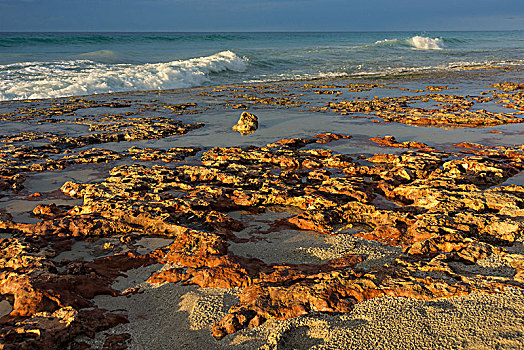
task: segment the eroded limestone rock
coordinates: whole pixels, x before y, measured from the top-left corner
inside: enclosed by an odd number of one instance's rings
[[[255,115],[247,112],[243,112],[241,115],[239,120],[236,125],[233,126],[232,129],[239,132],[244,136],[249,135],[255,132],[258,128],[258,117]]]

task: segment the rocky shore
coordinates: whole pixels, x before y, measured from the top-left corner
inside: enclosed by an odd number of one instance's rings
[[[465,83],[453,83],[457,77],[422,78],[393,81],[320,81],[220,87],[176,91],[119,94],[0,103],[0,291],[0,349],[66,348],[71,349],[224,348],[299,349],[364,348],[519,348],[524,346],[524,261],[524,87],[521,70],[490,72],[489,85],[474,73],[464,73]]]

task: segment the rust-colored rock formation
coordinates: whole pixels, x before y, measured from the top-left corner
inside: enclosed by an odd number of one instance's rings
[[[383,137],[378,137],[370,138],[370,140],[384,147],[402,148],[415,149],[426,149],[430,150],[432,148],[425,144],[420,142],[411,141],[399,142],[392,136],[385,136]]]
[[[94,184],[66,183],[61,189],[66,195],[83,199],[83,204],[66,211],[52,205],[36,207],[34,213],[45,220],[35,224],[18,224],[5,217],[0,224],[3,229],[22,234],[36,241],[42,236],[48,242],[74,238],[121,235],[128,237],[139,235],[156,235],[175,238],[173,244],[143,256],[122,254],[88,263],[70,265],[66,273],[56,273],[54,265],[48,259],[30,254],[32,245],[23,245],[16,239],[5,241],[5,252],[23,251],[25,255],[11,253],[2,259],[8,270],[4,271],[1,295],[14,295],[14,307],[10,317],[33,317],[40,312],[52,312],[68,306],[72,310],[89,305],[89,298],[100,293],[114,293],[107,284],[123,270],[156,262],[174,266],[150,276],[150,283],[177,282],[196,284],[202,287],[241,287],[240,303],[212,328],[214,336],[219,338],[245,327],[258,325],[270,318],[284,319],[312,312],[347,313],[355,303],[381,295],[404,296],[426,299],[466,294],[474,290],[491,291],[504,285],[520,285],[522,268],[503,248],[521,237],[524,217],[524,188],[517,186],[488,187],[498,185],[524,168],[523,146],[508,148],[473,147],[474,155],[453,155],[426,147],[396,155],[377,154],[366,159],[373,167],[325,149],[299,150],[307,144],[327,142],[348,137],[334,134],[320,134],[310,139],[286,139],[263,147],[215,148],[203,153],[201,165],[173,167],[133,165],[115,167],[104,181]],[[345,227],[359,228],[354,236],[406,247],[405,254],[393,263],[371,271],[359,270],[358,265],[364,257],[351,255],[316,265],[268,264],[258,259],[232,255],[228,250],[228,240],[236,241],[234,232],[244,228],[243,224],[229,217],[228,211],[255,208],[259,210],[275,205],[293,207],[300,213],[278,223],[332,235]],[[450,261],[471,264],[491,254],[496,254],[518,266],[514,279],[483,281],[454,268]],[[380,196],[395,203],[394,207],[382,207],[374,201]],[[397,142],[391,137],[376,140],[397,146]],[[17,270],[22,262],[33,267],[28,270]],[[92,274],[77,273],[84,268]],[[409,142],[399,147],[411,147]]]
[[[66,267],[65,272],[58,272],[58,266],[40,251],[38,246],[18,238],[0,239],[0,294],[13,302],[11,314],[0,318],[0,340],[5,348],[55,348],[68,344],[79,334],[94,334],[94,332],[110,328],[127,321],[125,315],[110,314],[98,308],[84,309],[91,307],[90,301],[95,295],[104,294],[116,295],[117,292],[109,287],[111,280],[95,273],[93,269],[78,263],[72,263]],[[48,255],[53,255],[52,251],[47,251]],[[118,273],[123,270],[119,266]],[[94,265],[100,264],[94,261]]]

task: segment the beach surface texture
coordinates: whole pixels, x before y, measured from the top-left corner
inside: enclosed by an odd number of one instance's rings
[[[524,349],[524,73],[522,63],[459,64],[443,69],[384,72],[371,76],[344,75],[261,81],[214,84],[201,80],[187,86],[145,86],[118,92],[83,89],[88,95],[67,91],[66,78],[53,87],[28,79],[25,88],[4,80],[0,108],[0,349]],[[249,59],[231,53],[170,66],[212,79],[213,74],[248,74]],[[372,45],[399,45],[406,50],[443,51],[450,42],[413,35],[400,44],[386,41]],[[135,68],[119,63],[121,70],[115,77]],[[22,67],[10,66],[18,80]],[[149,72],[167,67],[141,67]],[[110,66],[97,66],[97,75]]]

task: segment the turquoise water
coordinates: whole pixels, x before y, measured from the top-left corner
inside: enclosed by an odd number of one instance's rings
[[[524,31],[502,32],[386,32],[350,33],[0,33],[0,100],[67,96],[109,92],[181,88],[205,85],[302,79],[337,76],[382,75],[440,70],[453,70],[458,66],[491,63],[524,64]]]

